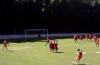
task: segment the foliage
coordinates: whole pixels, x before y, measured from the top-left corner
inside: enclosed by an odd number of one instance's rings
[[[100,14],[100,7],[99,5],[100,1],[98,0],[17,0],[13,1],[15,0],[10,0],[5,2],[4,0],[1,0],[0,5],[1,5],[0,12],[1,19],[0,21],[2,22],[7,20],[11,22],[9,23],[15,24],[11,27],[19,27],[17,26],[18,24],[20,28],[21,26],[22,28],[22,24],[24,28],[26,26],[28,26],[30,28],[32,28],[33,25],[33,28],[39,28],[40,25],[40,28],[44,28],[45,27],[49,29],[50,26],[52,25],[56,25],[55,26],[51,26],[53,27],[50,29],[54,29],[54,30],[58,28],[59,30],[55,32],[58,32],[60,30],[60,32],[78,32],[82,31],[81,32],[85,31],[89,32],[98,31],[98,29],[96,29],[92,26],[96,25],[96,28],[99,28],[100,27],[99,24],[100,18],[99,20]],[[78,27],[81,27],[80,31],[79,31]],[[91,28],[87,28],[87,27],[91,27],[92,30],[89,29]],[[24,26],[23,24],[22,21],[23,23],[24,21]],[[59,27],[62,26],[62,28]],[[86,31],[86,28],[88,29]],[[82,29],[84,30],[81,30]]]

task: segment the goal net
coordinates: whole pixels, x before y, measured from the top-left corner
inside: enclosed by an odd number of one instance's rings
[[[25,29],[25,38],[26,40],[28,36],[32,37],[30,36],[34,35],[38,37],[38,35],[46,35],[47,38],[48,36],[48,29]]]

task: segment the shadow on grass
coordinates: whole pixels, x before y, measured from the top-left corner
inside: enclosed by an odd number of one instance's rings
[[[92,65],[90,64],[76,64],[79,65]]]
[[[56,53],[65,53],[63,52],[53,52]]]
[[[32,38],[26,39],[22,38],[24,39],[20,38],[22,39],[7,39],[7,42],[14,43],[18,43],[31,42],[46,42],[46,38]],[[50,40],[63,39],[68,39],[66,37],[62,37],[58,38],[57,36],[57,38],[55,37],[51,38],[50,39]],[[0,44],[3,44],[3,40],[4,40],[5,39],[0,40]]]
[[[8,52],[15,52],[12,50],[8,50]]]

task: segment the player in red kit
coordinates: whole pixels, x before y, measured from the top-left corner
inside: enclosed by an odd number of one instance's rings
[[[89,35],[89,41],[92,41],[92,38],[90,34]]]
[[[94,35],[91,37],[94,38],[96,36]]]
[[[53,41],[49,42],[49,47],[51,53],[52,50],[52,42]]]
[[[80,36],[80,41],[83,40],[84,41],[81,35]]]
[[[53,41],[51,45],[52,49],[52,52],[54,52],[54,45],[55,45]]]
[[[99,48],[99,39],[100,38],[96,37],[95,42],[96,44],[96,48],[98,46]]]
[[[49,38],[47,36],[47,43],[49,43]]]
[[[88,40],[88,36],[89,35],[85,34],[85,39],[87,43]]]
[[[79,41],[77,41],[77,36],[75,35],[74,34],[74,39],[75,43]]]
[[[75,63],[73,64],[78,64],[80,60],[82,57],[82,50],[78,49],[77,48],[78,53],[77,58],[76,56]]]
[[[58,46],[57,48],[58,42],[54,40],[54,49],[56,53],[58,49]]]
[[[47,36],[47,41],[45,47],[49,42],[49,38]]]
[[[3,51],[5,47],[7,51],[8,50],[7,45],[7,41],[5,39],[3,42]]]

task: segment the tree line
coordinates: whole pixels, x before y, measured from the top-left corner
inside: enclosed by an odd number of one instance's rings
[[[100,19],[99,20],[100,16],[100,4],[99,6],[100,1],[98,0],[0,0],[0,14],[1,18],[0,21],[4,23],[8,23],[7,26],[9,27],[9,31],[12,27],[13,29],[15,28],[19,29],[32,28],[45,28],[49,29],[49,32],[53,33],[53,32],[57,33],[64,32],[99,32],[98,28],[100,28],[100,21],[99,23]]]

